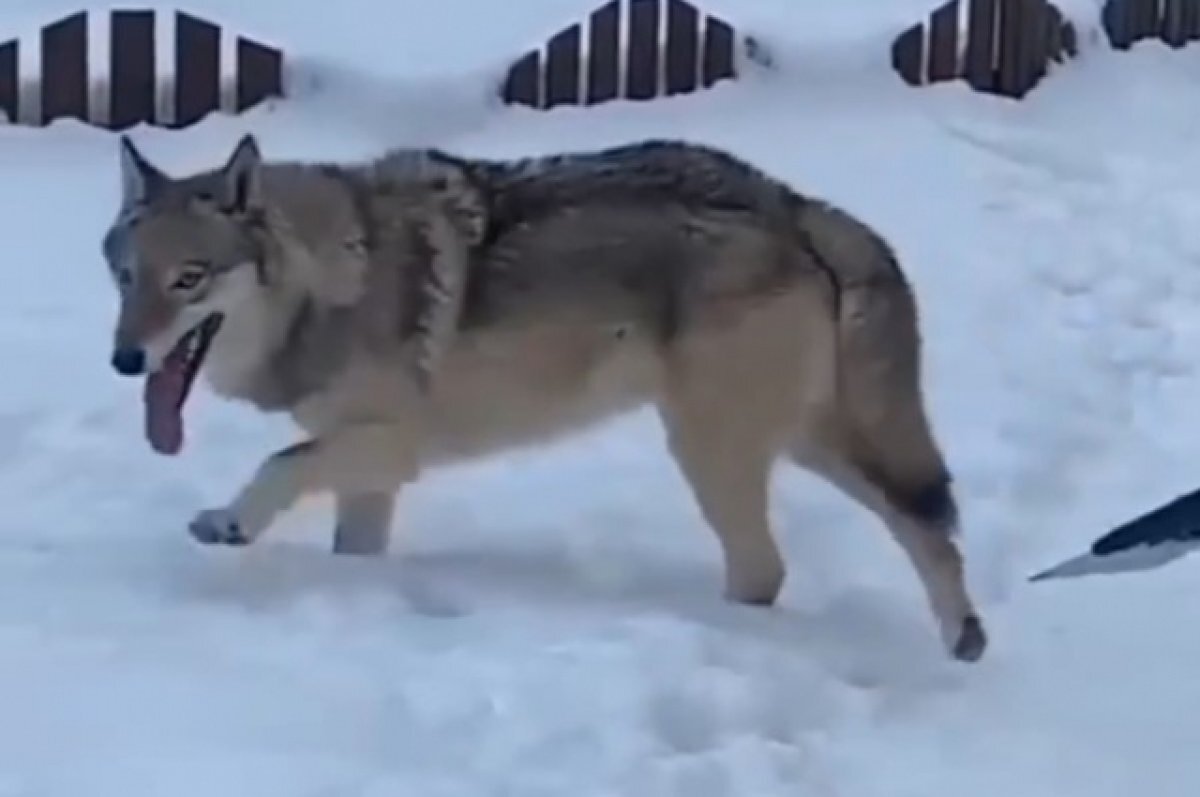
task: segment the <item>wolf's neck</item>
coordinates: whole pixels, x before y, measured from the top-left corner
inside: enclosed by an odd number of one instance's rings
[[[215,340],[213,355],[221,355],[211,363],[209,378],[214,390],[248,401],[261,409],[271,411],[292,410],[326,386],[327,381],[337,374],[347,362],[351,339],[355,333],[351,308],[323,306],[309,295],[261,302],[255,311],[243,313],[231,319],[226,351],[216,351]]]
[[[272,362],[285,345],[291,320],[298,311],[301,302],[297,299],[275,302],[265,296],[263,301],[254,302],[252,306],[227,316],[214,340],[205,367],[206,378],[215,392],[230,398],[245,399],[260,405],[260,393],[271,392],[265,383],[272,369]]]

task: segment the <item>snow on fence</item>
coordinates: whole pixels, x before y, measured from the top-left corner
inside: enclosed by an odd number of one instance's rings
[[[10,122],[40,126],[62,118],[74,118],[109,130],[123,130],[139,123],[184,128],[214,112],[239,113],[285,93],[285,56],[278,48],[223,30],[221,26],[186,13],[137,9],[82,12],[49,23],[32,35],[0,42],[0,109]],[[552,35],[543,45],[515,58],[496,85],[498,101],[543,109],[566,105],[590,106],[616,100],[650,100],[703,90],[721,81],[736,79],[744,62],[770,65],[770,57],[752,37],[739,34],[730,23],[705,13],[685,0],[610,0],[583,20]],[[950,0],[893,39],[891,64],[901,79],[913,86],[963,79],[975,90],[1020,99],[1039,83],[1054,65],[1078,54],[1078,32],[1052,0]],[[1100,23],[1111,47],[1126,49],[1138,41],[1155,37],[1176,48],[1200,39],[1200,0],[1106,0]]]

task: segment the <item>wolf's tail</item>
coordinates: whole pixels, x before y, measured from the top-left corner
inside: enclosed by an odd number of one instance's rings
[[[833,279],[837,293],[838,384],[839,416],[846,420],[843,435],[854,464],[884,495],[895,508],[925,526],[951,533],[957,528],[958,512],[951,488],[951,477],[932,432],[923,402],[921,346],[916,298],[890,246],[881,236],[843,210],[811,200],[799,211],[800,231],[811,256]]]

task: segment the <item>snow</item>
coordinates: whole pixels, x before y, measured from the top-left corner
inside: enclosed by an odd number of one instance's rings
[[[484,64],[577,18],[589,4],[543,0],[483,13],[463,0],[435,4],[342,0],[335,15],[284,13],[281,4],[207,1],[188,10],[283,31],[286,45],[340,40],[347,70],[304,99],[174,132],[139,128],[135,136],[152,158],[179,172],[223,159],[241,133],[253,129],[271,157],[358,158],[389,144],[432,141],[465,154],[526,155],[673,134],[720,145],[865,218],[894,242],[920,294],[933,419],[958,478],[971,580],[994,637],[988,658],[969,668],[944,659],[912,573],[874,518],[805,474],[780,468],[772,509],[791,573],[779,608],[759,611],[722,602],[717,549],[668,459],[653,417],[640,413],[568,443],[437,473],[405,493],[391,556],[366,562],[329,556],[329,504],[308,502],[253,549],[199,549],[183,530],[196,509],[221,504],[265,454],[292,437],[286,422],[218,401],[201,387],[190,408],[190,447],[178,461],[154,457],[140,439],[139,386],[113,376],[107,364],[115,300],[98,252],[118,189],[115,138],[75,123],[0,131],[0,225],[9,254],[0,306],[0,435],[0,727],[0,797],[252,794],[267,797],[687,796],[700,797],[992,797],[1182,797],[1196,793],[1200,768],[1184,741],[1200,737],[1200,634],[1195,633],[1195,558],[1146,575],[1030,585],[1024,579],[1125,520],[1196,486],[1200,331],[1200,201],[1197,197],[1200,47],[1177,52],[1150,42],[1122,55],[1093,47],[1019,104],[971,93],[959,84],[912,91],[857,50],[810,75],[816,55],[788,52],[784,71],[671,101],[542,112],[488,109],[430,91],[387,96],[386,75],[420,61],[411,86],[462,73],[463,52]],[[810,2],[803,13],[759,0],[753,13],[777,40],[817,40],[811,24],[851,4]],[[910,0],[879,0],[876,24],[860,7],[837,29],[846,48],[924,13]],[[65,4],[11,0],[13,19],[53,18]],[[459,31],[440,55],[438,29]]]

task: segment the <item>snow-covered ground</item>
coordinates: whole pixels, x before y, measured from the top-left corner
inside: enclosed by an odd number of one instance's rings
[[[1092,49],[1021,104],[970,94],[960,85],[910,91],[884,69],[885,52],[823,63],[799,50],[784,53],[785,73],[667,102],[539,113],[517,110],[436,117],[436,97],[366,109],[363,96],[316,97],[178,132],[137,130],[146,152],[176,171],[216,162],[248,128],[274,157],[354,158],[420,136],[461,152],[508,156],[596,146],[654,134],[715,142],[864,217],[894,241],[920,293],[934,421],[958,476],[972,580],[992,629],[991,655],[973,668],[944,660],[911,572],[873,518],[807,475],[780,469],[773,509],[791,570],[780,607],[757,611],[722,603],[717,548],[670,464],[652,416],[635,415],[572,443],[437,474],[406,494],[389,558],[355,562],[328,555],[329,506],[312,501],[249,551],[200,549],[183,531],[194,510],[222,502],[264,454],[292,434],[284,423],[197,394],[188,453],[176,461],[156,458],[140,440],[139,387],[113,376],[107,365],[114,300],[98,251],[118,191],[115,139],[77,124],[0,131],[0,230],[6,254],[0,304],[0,436],[0,797],[255,795],[259,797],[775,797],[1130,797],[1192,797],[1200,788],[1200,701],[1197,561],[1188,560],[1148,575],[1028,586],[1025,575],[1081,548],[1104,529],[1196,485],[1200,343],[1199,47],[1177,53],[1151,43],[1121,56]],[[305,23],[363,36],[358,65],[382,66],[383,41],[433,74],[432,22],[405,27],[409,14],[474,15],[481,34],[442,53],[447,69],[487,50],[509,24],[518,51],[591,5],[560,2],[561,18],[540,26],[550,2],[383,2],[391,27],[367,16],[369,0],[343,0]],[[774,39],[818,40],[806,18],[774,1]],[[68,9],[63,3],[9,0],[17,16]],[[304,22],[276,4],[286,46]],[[236,4],[211,0],[190,7],[217,19]],[[266,28],[266,0],[238,4]],[[759,19],[770,19],[771,1],[747,2]],[[911,0],[877,0],[893,16]]]

